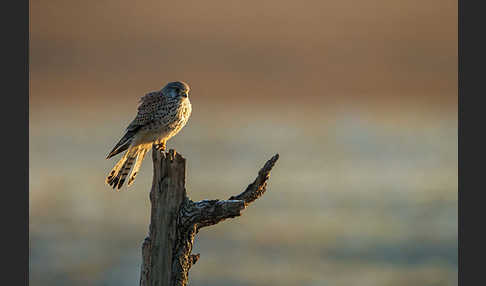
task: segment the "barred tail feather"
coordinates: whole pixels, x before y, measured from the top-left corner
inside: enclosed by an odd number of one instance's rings
[[[138,153],[136,161],[127,183],[127,186],[130,186],[133,182],[141,166],[143,160],[146,154],[150,148],[145,147],[141,147],[140,151]]]
[[[113,183],[118,174],[120,169],[126,160],[128,156],[128,151],[117,163],[110,172],[106,179],[106,183],[110,185]]]
[[[106,178],[106,182],[115,189],[116,188],[119,190],[122,186],[134,162],[137,157],[139,151],[139,147],[130,147],[122,158],[115,166],[110,173],[110,175]]]

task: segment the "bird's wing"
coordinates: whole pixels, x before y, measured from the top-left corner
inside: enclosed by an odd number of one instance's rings
[[[127,131],[132,131],[144,126],[152,122],[155,118],[156,113],[159,108],[164,104],[165,98],[159,91],[155,92],[151,92],[141,97],[139,106],[138,107],[138,112],[134,120],[130,124],[127,128]]]
[[[165,97],[161,96],[160,91],[151,92],[141,97],[137,115],[132,121],[126,129],[126,133],[124,135],[108,155],[107,159],[126,150],[129,146],[133,138],[138,131],[144,126],[149,124],[154,121],[156,112],[160,106],[164,104]]]

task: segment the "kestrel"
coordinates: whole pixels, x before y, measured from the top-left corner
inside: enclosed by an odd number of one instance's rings
[[[135,160],[136,161],[127,184],[129,187],[133,182],[139,170],[144,157],[153,145],[159,150],[165,151],[167,141],[181,130],[186,124],[191,114],[192,109],[188,95],[190,89],[187,83],[177,81],[168,83],[165,87],[158,91],[150,92],[141,98],[136,117],[128,126],[124,135],[108,155],[107,159],[126,150],[127,151],[114,167],[106,179],[107,184],[115,188],[120,189],[125,181]]]

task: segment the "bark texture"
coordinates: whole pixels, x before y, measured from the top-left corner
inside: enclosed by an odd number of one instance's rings
[[[228,218],[240,216],[242,211],[252,202],[259,198],[265,192],[270,172],[279,157],[278,153],[267,161],[254,181],[241,193],[226,200],[205,200],[194,202],[187,197],[185,186],[185,160],[182,156],[171,149],[166,153],[153,149],[152,154],[154,166],[154,173],[152,187],[150,194],[151,210],[151,217],[148,237],[146,237],[142,247],[142,254],[143,258],[141,270],[140,285],[145,286],[187,286],[189,269],[196,263],[200,256],[200,254],[191,254],[195,236],[201,228],[216,224]]]

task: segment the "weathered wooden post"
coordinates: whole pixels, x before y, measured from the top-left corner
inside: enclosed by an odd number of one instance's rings
[[[270,172],[278,158],[278,154],[274,155],[259,172],[257,178],[241,194],[231,197],[227,200],[206,200],[194,202],[187,197],[185,186],[185,160],[182,156],[171,149],[166,153],[153,149],[152,154],[154,169],[152,188],[150,192],[151,212],[149,231],[149,236],[145,238],[142,248],[143,261],[142,262],[140,282],[140,286],[187,286],[189,269],[199,259],[199,254],[191,254],[193,244],[195,236],[201,228],[216,224],[228,218],[232,218],[241,215],[241,211],[249,204],[261,196],[265,191]]]

